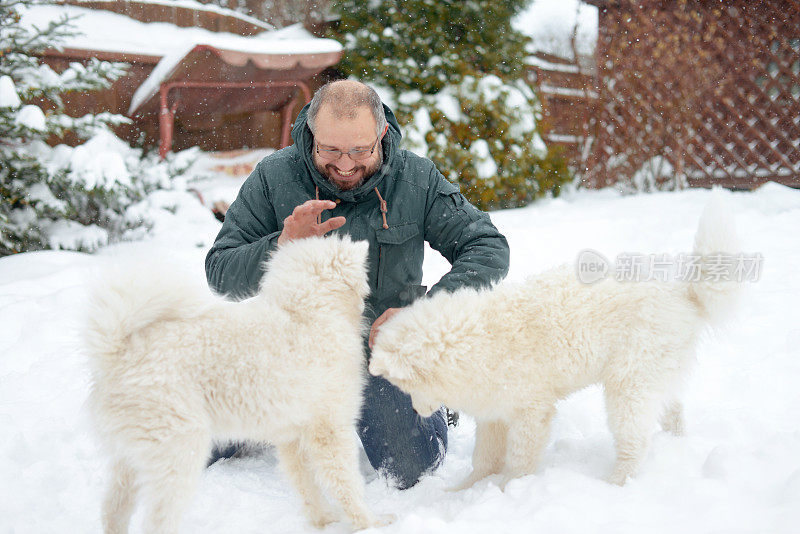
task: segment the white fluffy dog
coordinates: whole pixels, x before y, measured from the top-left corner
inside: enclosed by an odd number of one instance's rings
[[[242,302],[229,302],[169,272],[144,271],[124,273],[97,284],[92,295],[87,341],[93,364],[93,386],[89,401],[101,436],[110,453],[113,467],[103,509],[105,533],[125,533],[139,493],[146,505],[145,532],[173,533],[205,467],[213,438],[273,442],[281,465],[303,498],[305,511],[317,527],[337,519],[322,492],[328,491],[355,527],[363,528],[377,524],[364,502],[364,485],[358,467],[358,442],[354,427],[360,413],[365,376],[362,311],[369,290],[366,271],[367,243],[336,237],[297,239],[279,248],[271,257],[257,296]]]
[[[425,417],[443,405],[473,415],[477,424],[472,473],[457,489],[466,488],[490,474],[500,473],[502,486],[510,479],[535,472],[547,440],[555,402],[588,385],[600,382],[604,387],[609,426],[616,441],[617,460],[609,481],[622,485],[636,470],[648,448],[652,427],[659,419],[664,429],[679,435],[683,429],[682,407],[677,398],[677,386],[692,358],[700,331],[734,304],[740,283],[702,281],[695,283],[620,282],[609,279],[590,286],[580,283],[573,268],[562,267],[547,271],[520,284],[503,283],[484,291],[466,289],[418,301],[383,325],[376,339],[368,371],[381,375],[411,395],[415,409]],[[695,254],[738,253],[729,215],[714,201],[704,212],[695,241]],[[711,255],[700,262],[703,278],[710,273]]]

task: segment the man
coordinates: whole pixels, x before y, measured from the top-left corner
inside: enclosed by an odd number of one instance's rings
[[[337,231],[369,242],[369,276],[371,292],[367,305],[370,346],[379,327],[401,307],[424,295],[427,289],[421,285],[424,241],[443,254],[453,267],[430,291],[453,290],[463,286],[485,286],[506,276],[509,256],[507,241],[492,224],[487,214],[476,209],[439,173],[432,162],[399,148],[401,136],[395,117],[370,87],[355,81],[335,81],[321,87],[299,115],[292,131],[294,144],[263,159],[243,185],[235,202],[230,206],[220,232],[205,261],[209,284],[217,291],[242,298],[255,292],[262,274],[261,266],[276,247],[290,240]],[[384,379],[370,376],[364,394],[364,405],[358,431],[371,465],[404,488],[415,485],[422,473],[439,465],[447,445],[447,426],[442,412],[425,419],[414,412],[410,398]]]

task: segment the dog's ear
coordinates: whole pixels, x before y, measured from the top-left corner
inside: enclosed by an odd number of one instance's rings
[[[366,263],[368,251],[368,242],[364,241],[353,241],[345,235],[340,237],[334,236],[330,237],[328,242],[332,251],[328,264],[333,271],[341,275],[352,275],[352,271],[361,270]]]
[[[325,268],[326,274],[333,278],[343,281],[349,288],[355,291],[363,300],[369,293],[369,286],[367,280],[367,269],[368,241],[351,241],[347,235],[340,238],[332,238],[335,248],[329,264]]]
[[[392,379],[405,380],[413,379],[416,375],[417,371],[411,359],[397,354],[391,354],[379,351],[373,351],[369,366],[369,372],[375,376],[382,376],[391,381]]]
[[[458,350],[460,341],[458,332],[455,332],[448,329],[443,329],[435,331],[425,331],[423,339],[419,340],[420,348],[420,359],[432,363],[445,360],[449,355]]]

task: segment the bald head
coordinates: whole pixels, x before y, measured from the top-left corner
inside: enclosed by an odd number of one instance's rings
[[[375,120],[376,135],[381,135],[387,123],[381,100],[375,90],[361,82],[350,80],[338,80],[326,84],[317,90],[310,104],[308,114],[308,125],[311,131],[315,134],[316,119],[322,109],[340,119],[355,120],[361,108],[367,108]]]

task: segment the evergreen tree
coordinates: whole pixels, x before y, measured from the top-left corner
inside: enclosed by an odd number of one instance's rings
[[[82,138],[98,136],[96,143],[122,143],[108,130],[108,126],[129,120],[124,117],[107,113],[74,117],[65,114],[62,98],[66,93],[90,91],[106,88],[125,72],[125,64],[92,60],[85,64],[75,62],[62,72],[56,72],[41,61],[40,55],[46,48],[56,48],[63,39],[74,33],[66,16],[42,28],[27,28],[21,22],[21,12],[30,7],[54,2],[45,0],[0,0],[0,231],[0,256],[30,250],[64,247],[90,250],[145,222],[125,218],[125,209],[142,198],[147,192],[164,184],[163,176],[154,177],[147,164],[139,159],[116,163],[126,167],[125,172],[116,172],[116,177],[128,174],[133,177],[118,184],[109,176],[72,169],[62,156],[71,150],[63,145],[52,150],[46,142],[72,132]],[[63,228],[65,224],[72,226],[81,225],[87,232],[87,240],[70,245],[54,241],[51,234],[55,228]]]
[[[518,79],[524,76],[522,58],[526,56],[525,45],[529,39],[512,28],[510,20],[526,4],[528,0],[387,0],[368,2],[357,0],[341,0],[334,5],[341,17],[336,33],[343,36],[348,53],[341,64],[344,70],[362,79],[383,80],[387,86],[398,92],[417,90],[425,94],[434,94],[448,85],[458,85],[466,75],[489,74]]]
[[[342,18],[332,34],[343,42],[347,53],[340,66],[345,73],[379,87],[391,103],[404,130],[406,147],[430,157],[450,180],[461,185],[466,196],[479,207],[486,209],[521,206],[549,192],[557,194],[561,185],[570,179],[564,160],[546,148],[536,129],[539,107],[535,95],[525,82],[525,46],[529,39],[511,27],[511,20],[529,0],[380,0],[365,2],[358,0],[339,0],[334,7]]]

